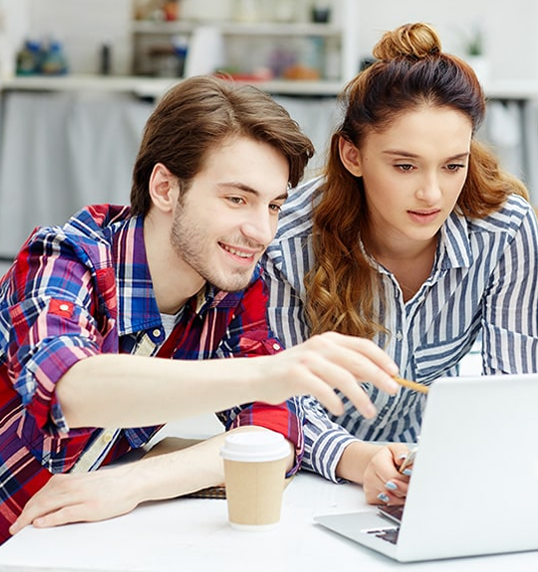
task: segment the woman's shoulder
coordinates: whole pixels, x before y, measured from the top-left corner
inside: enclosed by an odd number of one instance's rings
[[[521,226],[529,219],[534,223],[536,220],[536,214],[531,204],[524,198],[516,194],[511,194],[500,208],[487,216],[481,219],[474,218],[469,220],[470,226],[476,231],[483,231],[499,233],[507,233],[511,234],[518,231]]]
[[[278,228],[275,240],[288,240],[310,235],[312,230],[312,216],[314,207],[321,187],[324,181],[324,177],[317,177],[302,183],[289,191],[289,197],[284,204],[280,214]]]

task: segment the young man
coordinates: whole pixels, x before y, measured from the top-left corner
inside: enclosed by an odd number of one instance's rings
[[[266,292],[256,264],[275,234],[279,211],[289,187],[297,184],[314,149],[285,110],[260,90],[202,76],[180,83],[162,99],[147,123],[133,175],[130,208],[106,205],[86,207],[60,228],[40,228],[27,241],[0,286],[0,543],[28,523],[45,526],[80,520],[97,520],[126,512],[145,500],[173,497],[223,482],[219,453],[222,435],[189,450],[89,473],[135,448],[142,447],[164,422],[203,412],[218,412],[227,429],[256,426],[280,432],[290,441],[289,471],[296,470],[302,457],[302,415],[292,395],[313,393],[329,408],[339,412],[341,404],[332,388],[341,389],[366,414],[374,414],[356,380],[368,378],[385,390],[395,391],[393,362],[373,345],[332,333],[271,357],[282,348],[266,326]]]

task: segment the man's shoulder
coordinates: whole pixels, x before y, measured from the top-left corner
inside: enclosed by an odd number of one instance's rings
[[[98,241],[103,239],[104,236],[108,237],[113,229],[124,224],[130,218],[130,207],[117,205],[102,204],[100,205],[90,205],[83,208],[73,215],[65,224],[63,228],[66,233],[75,233]]]
[[[114,236],[119,228],[123,226],[130,219],[129,206],[101,205],[92,205],[83,208],[73,215],[65,224],[56,226],[46,226],[38,228],[31,236],[28,241],[28,247],[36,253],[42,248],[48,251],[53,244],[59,255],[69,256],[69,252],[78,258],[102,265],[110,255]]]

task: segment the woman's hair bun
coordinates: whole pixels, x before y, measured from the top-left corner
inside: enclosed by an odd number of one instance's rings
[[[427,24],[423,23],[404,24],[393,31],[386,32],[375,46],[373,52],[374,57],[379,60],[388,61],[396,58],[405,57],[416,59],[422,59],[434,54],[441,52],[441,42],[437,34],[433,28]]]

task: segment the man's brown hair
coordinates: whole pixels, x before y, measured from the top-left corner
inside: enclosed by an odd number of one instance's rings
[[[146,215],[151,205],[148,188],[150,177],[155,164],[162,163],[180,180],[182,188],[187,189],[191,181],[203,168],[208,153],[227,139],[241,136],[269,144],[287,159],[289,166],[289,186],[296,186],[303,176],[305,167],[315,151],[312,144],[286,110],[268,94],[250,85],[238,84],[214,76],[198,76],[182,81],[167,92],[147,121],[138,155],[134,166],[131,193],[131,208],[134,215]]]

